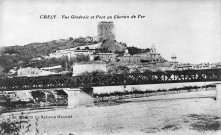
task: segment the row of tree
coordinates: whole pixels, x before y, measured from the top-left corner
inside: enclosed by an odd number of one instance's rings
[[[137,47],[131,46],[133,47],[127,47],[129,54],[132,55],[142,53],[148,52],[151,50],[149,48],[143,49],[141,49]]]
[[[191,92],[191,90],[196,89],[194,90],[201,88],[207,89],[208,88],[214,88],[217,86],[214,84],[210,84],[208,85],[200,87],[202,86],[186,86],[178,88],[164,89],[153,90],[149,90],[143,91],[135,89],[131,91],[126,91],[120,92],[122,91],[117,91],[109,93],[105,93],[97,94],[95,92],[94,97],[97,98],[101,98],[103,100],[104,97],[119,96],[121,97],[127,95],[142,94],[155,93],[160,92],[175,91],[188,90],[186,91]]]
[[[45,67],[49,67],[59,65],[61,65],[65,71],[66,69],[70,70],[71,68],[71,67],[74,63],[78,63],[84,61],[90,61],[90,57],[87,55],[79,54],[77,55],[75,56],[77,57],[73,57],[69,59],[69,58],[65,56],[58,58],[43,59],[39,61],[31,62],[29,62],[25,65],[23,66],[28,67],[36,67],[40,68]]]

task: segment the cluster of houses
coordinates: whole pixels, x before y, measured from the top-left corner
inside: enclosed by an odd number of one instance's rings
[[[87,72],[89,73],[95,71],[100,71],[105,73],[110,72],[113,68],[122,67],[126,67],[128,73],[137,72],[144,72],[147,70],[151,71],[184,70],[198,70],[202,69],[221,68],[221,63],[212,64],[208,63],[192,64],[186,63],[188,64],[182,63],[178,64],[174,56],[171,57],[173,61],[168,61],[162,58],[160,54],[156,52],[156,47],[153,45],[148,53],[144,53],[132,55],[126,53],[120,56],[119,54],[113,53],[102,53],[96,52],[96,47],[100,46],[99,42],[98,44],[94,45],[93,44],[91,49],[90,46],[81,46],[81,48],[77,47],[69,49],[63,50],[59,50],[49,55],[49,58],[59,58],[65,56],[69,58],[73,58],[80,54],[90,56],[90,61],[72,64],[72,71],[71,71],[73,76],[80,75],[83,73]],[[43,76],[60,74],[64,72],[64,68],[60,65],[57,66],[40,68],[34,68],[30,67],[22,68],[16,70],[12,69],[10,72],[12,73],[17,72],[17,76],[21,77],[22,76],[32,77],[35,76]],[[121,70],[115,70],[114,74],[115,73],[122,73]],[[94,58],[99,56],[99,60],[95,61]]]
[[[153,45],[150,51],[150,52],[133,55],[128,54],[128,50],[125,51],[124,55],[119,56],[121,55],[114,53],[103,53],[99,52],[99,49],[101,45],[101,43],[96,43],[98,44],[92,45],[82,46],[68,49],[62,50],[58,50],[54,53],[49,54],[49,58],[53,58],[68,57],[69,59],[72,58],[76,57],[76,56],[81,54],[82,55],[90,56],[90,60],[94,60],[95,57],[99,57],[100,59],[105,61],[108,62],[115,62],[119,61],[125,63],[132,63],[136,64],[145,63],[153,64],[165,62],[165,59],[161,57],[160,53],[157,53],[156,50],[155,46]]]
[[[214,69],[221,68],[221,63],[211,63],[213,64],[207,63],[194,64],[186,63],[180,63],[182,64],[178,64],[177,67],[178,70],[193,70],[208,69]]]

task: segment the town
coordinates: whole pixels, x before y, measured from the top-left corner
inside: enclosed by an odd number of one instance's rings
[[[156,120],[152,122],[157,123],[156,127],[148,129],[146,133],[154,133],[156,128],[160,131],[165,131],[189,127],[191,129],[198,126],[197,130],[202,129],[202,125],[206,120],[208,124],[204,124],[203,127],[216,131],[220,129],[220,122],[215,121],[220,118],[218,114],[213,116],[214,112],[219,112],[216,107],[220,105],[220,92],[221,85],[218,83],[221,79],[221,63],[201,63],[197,64],[183,63],[179,62],[176,55],[172,54],[170,60],[165,59],[157,50],[157,45],[153,44],[146,48],[130,47],[125,43],[116,41],[115,26],[113,22],[99,22],[97,28],[97,36],[91,36],[56,40],[42,43],[33,43],[23,46],[6,47],[1,50],[0,63],[0,112],[3,113],[1,129],[11,129],[9,130],[2,130],[3,135],[6,132],[15,133],[22,133],[24,128],[21,128],[20,124],[33,128],[28,132],[37,133],[50,132],[53,134],[58,131],[53,129],[55,124],[57,127],[63,127],[59,131],[63,132],[69,131],[74,133],[80,131],[77,126],[83,122],[92,123],[87,120],[96,121],[91,126],[98,125],[95,130],[111,129],[111,133],[114,126],[123,124],[121,129],[125,129],[129,126],[133,127],[135,123],[140,129],[148,124],[150,120]],[[170,119],[174,119],[175,114],[179,115],[178,121],[183,118],[184,123],[178,124],[165,120],[168,116],[168,114],[172,114]],[[203,118],[202,122],[197,121],[195,125],[184,125],[194,121],[198,116]],[[91,127],[84,123],[82,130],[86,130],[90,131],[95,127],[88,129],[84,127]],[[198,113],[206,112],[210,115],[198,115]],[[15,125],[18,130],[13,130],[11,125]],[[70,124],[74,131],[67,129]],[[53,130],[48,130],[46,126],[51,126]],[[194,119],[187,121],[191,115]],[[114,123],[109,126],[104,127],[110,123]],[[37,125],[43,125],[40,129]],[[201,107],[196,109],[196,105]],[[147,125],[151,128],[152,124]],[[189,105],[193,107],[188,109]]]
[[[150,71],[154,72],[159,71],[189,70],[214,69],[221,68],[221,63],[202,63],[196,64],[184,63],[178,62],[176,54],[171,55],[171,60],[165,60],[157,50],[157,45],[150,45],[150,48],[142,49],[133,46],[129,48],[126,43],[118,42],[116,41],[115,26],[113,22],[105,22],[103,21],[98,23],[97,30],[97,36],[92,36],[73,38],[64,39],[52,41],[57,43],[60,45],[65,45],[66,48],[62,48],[59,46],[51,52],[40,55],[30,57],[25,61],[18,60],[17,64],[15,66],[11,64],[11,67],[4,71],[4,76],[11,77],[17,77],[26,76],[30,77],[35,76],[44,76],[58,74],[71,74],[74,76],[81,75],[86,73],[89,74],[93,72],[99,73],[110,74],[138,73],[144,73]],[[14,49],[6,48],[1,54],[0,58],[2,66],[6,65],[10,60],[5,57],[17,57],[18,53]],[[4,66],[3,69],[7,69]],[[42,48],[45,46],[41,46]]]

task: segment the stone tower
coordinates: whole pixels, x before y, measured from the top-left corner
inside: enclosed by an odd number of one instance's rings
[[[98,30],[98,34],[99,40],[105,39],[114,40],[115,40],[115,30],[114,23],[112,22],[108,22],[102,21],[100,22],[99,23],[97,28]]]

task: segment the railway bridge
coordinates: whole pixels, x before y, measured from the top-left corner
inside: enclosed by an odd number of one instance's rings
[[[217,81],[221,81],[221,69],[207,69],[205,70],[190,70],[176,71],[154,72],[139,73],[123,74],[114,74],[92,75],[77,76],[59,75],[44,76],[34,77],[24,77],[4,78],[0,79],[0,91],[8,91],[25,90],[40,89],[63,88],[83,88],[103,86],[109,86],[128,85],[151,84],[170,83],[193,82],[200,82]]]
[[[91,75],[74,76],[66,75],[53,75],[49,76],[29,77],[0,78],[0,91],[8,91],[27,90],[50,89],[55,89],[60,88],[66,90],[67,93],[70,93],[67,95],[73,95],[70,91],[74,91],[74,95],[78,95],[76,92],[81,93],[82,91],[91,94],[93,93],[93,87],[106,86],[132,85],[147,84],[154,84],[171,83],[194,82],[202,82],[217,81],[221,81],[221,69],[207,69],[203,70],[186,70],[180,71],[148,72],[142,73],[120,74],[113,74]]]

